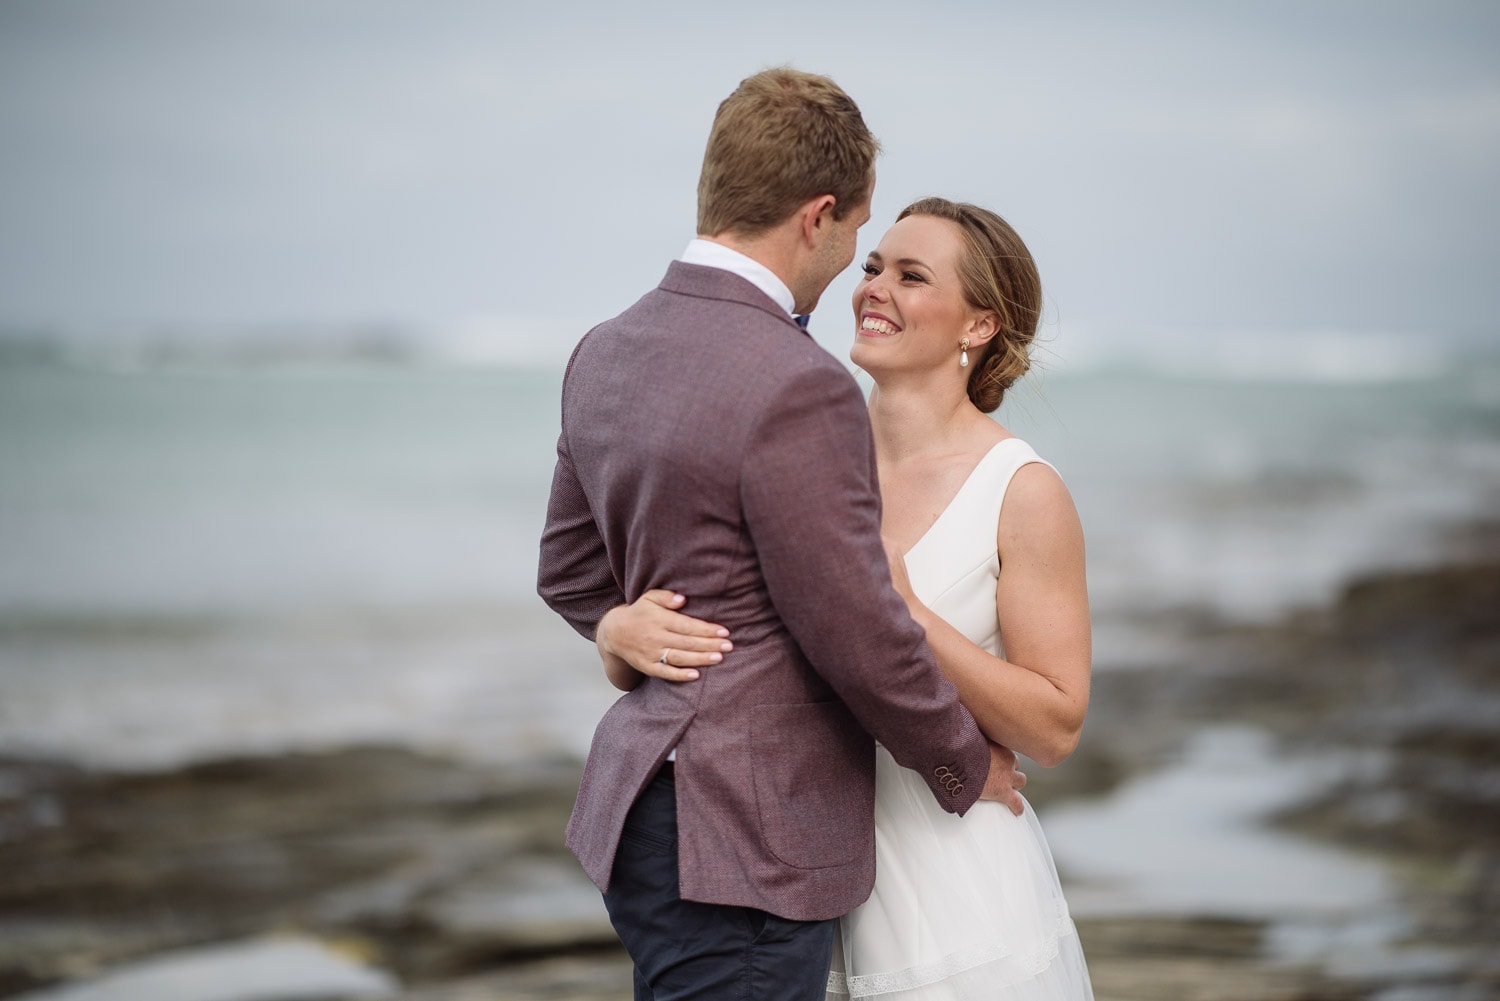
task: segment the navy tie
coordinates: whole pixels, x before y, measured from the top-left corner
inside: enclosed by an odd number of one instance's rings
[[[801,314],[792,316],[794,321],[799,327],[805,331],[807,330],[810,318],[810,314]]]

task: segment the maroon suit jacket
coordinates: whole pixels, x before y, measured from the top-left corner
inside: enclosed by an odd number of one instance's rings
[[[588,639],[605,611],[658,586],[689,595],[691,613],[728,627],[736,649],[692,683],[648,679],[616,701],[597,726],[566,840],[600,890],[607,889],[624,817],[640,791],[675,745],[680,891],[686,900],[756,907],[795,920],[841,916],[868,897],[874,880],[874,737],[925,778],[943,807],[962,814],[978,797],[990,766],[986,741],[933,660],[923,635],[892,586],[882,545],[874,450],[862,394],[848,372],[754,285],[724,270],[673,262],[660,286],[580,341],[564,377],[558,456],[541,550],[539,592],[547,603]]]

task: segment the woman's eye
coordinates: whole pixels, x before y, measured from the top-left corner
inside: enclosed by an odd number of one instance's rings
[[[866,263],[861,266],[862,271],[868,276],[872,277],[879,274],[879,270],[873,265],[869,263]]]
[[[915,282],[919,282],[925,280],[922,276],[909,271],[907,272],[903,272],[902,277],[904,281]]]

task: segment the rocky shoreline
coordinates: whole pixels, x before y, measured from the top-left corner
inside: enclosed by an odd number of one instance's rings
[[[1140,920],[1079,922],[1099,997],[1127,1001],[1167,997],[1197,999],[1277,998],[1298,1001],[1345,999],[1483,999],[1500,997],[1500,607],[1500,561],[1487,554],[1439,568],[1372,576],[1351,584],[1338,602],[1262,629],[1199,625],[1193,667],[1099,677],[1094,699],[1111,709],[1101,713],[1087,753],[1131,758],[1135,774],[1169,757],[1185,735],[1210,725],[1250,723],[1268,733],[1293,761],[1356,761],[1319,793],[1267,818],[1275,826],[1378,864],[1390,874],[1406,923],[1368,966],[1330,970],[1322,963],[1267,963],[1264,925],[1183,920],[1179,934]],[[1166,706],[1177,722],[1147,735],[1127,733],[1130,718],[1160,720]],[[1197,953],[1204,943],[1220,943],[1207,958]],[[1287,776],[1268,773],[1266,782],[1286,781]]]
[[[335,752],[214,761],[156,774],[111,773],[31,758],[0,759],[0,997],[41,994],[51,985],[80,983],[143,958],[275,935],[310,941],[353,965],[387,972],[385,996],[411,1001],[628,998],[630,973],[594,892],[560,843],[577,780],[576,761],[540,760],[502,771],[391,747],[354,747]],[[1250,723],[1303,756],[1358,753],[1371,762],[1276,817],[1279,826],[1378,861],[1393,873],[1409,920],[1384,967],[1349,970],[1272,959],[1265,922],[1190,914],[1082,918],[1079,922],[1099,1001],[1475,999],[1500,996],[1500,683],[1500,567],[1492,532],[1462,560],[1440,568],[1384,574],[1354,583],[1338,602],[1267,628],[1192,625],[1192,664],[1099,671],[1085,744],[1068,764],[1035,777],[1028,792],[1046,824],[1048,805],[1100,796],[1169,762],[1194,731],[1223,722]],[[359,996],[319,988],[301,1001]]]
[[[0,992],[8,994],[105,969],[120,961],[160,951],[289,930],[335,942],[391,970],[404,983],[426,983],[557,954],[585,954],[618,948],[594,893],[562,846],[561,832],[578,782],[576,764],[558,761],[534,761],[524,772],[492,770],[389,747],[363,747],[328,753],[214,761],[164,773],[110,775],[44,762],[11,759],[0,766],[8,790],[0,867],[8,875],[0,889]]]

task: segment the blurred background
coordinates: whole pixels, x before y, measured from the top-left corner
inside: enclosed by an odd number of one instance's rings
[[[696,174],[714,109],[745,75],[783,62],[831,76],[853,95],[885,148],[862,257],[905,203],[934,193],[995,208],[1037,256],[1048,300],[1036,370],[996,415],[1061,469],[1084,516],[1096,634],[1096,693],[1080,753],[1030,787],[1081,925],[1099,997],[1429,1000],[1500,998],[1500,190],[1500,8],[1486,2],[1022,3],[709,4],[8,0],[0,6],[0,997],[164,1001],[629,997],[629,979],[596,896],[559,844],[582,753],[611,695],[589,647],[534,598],[536,547],[551,470],[562,364],[579,336],[653,286],[694,233]],[[840,358],[852,340],[852,269],[826,292],[811,332]]]

